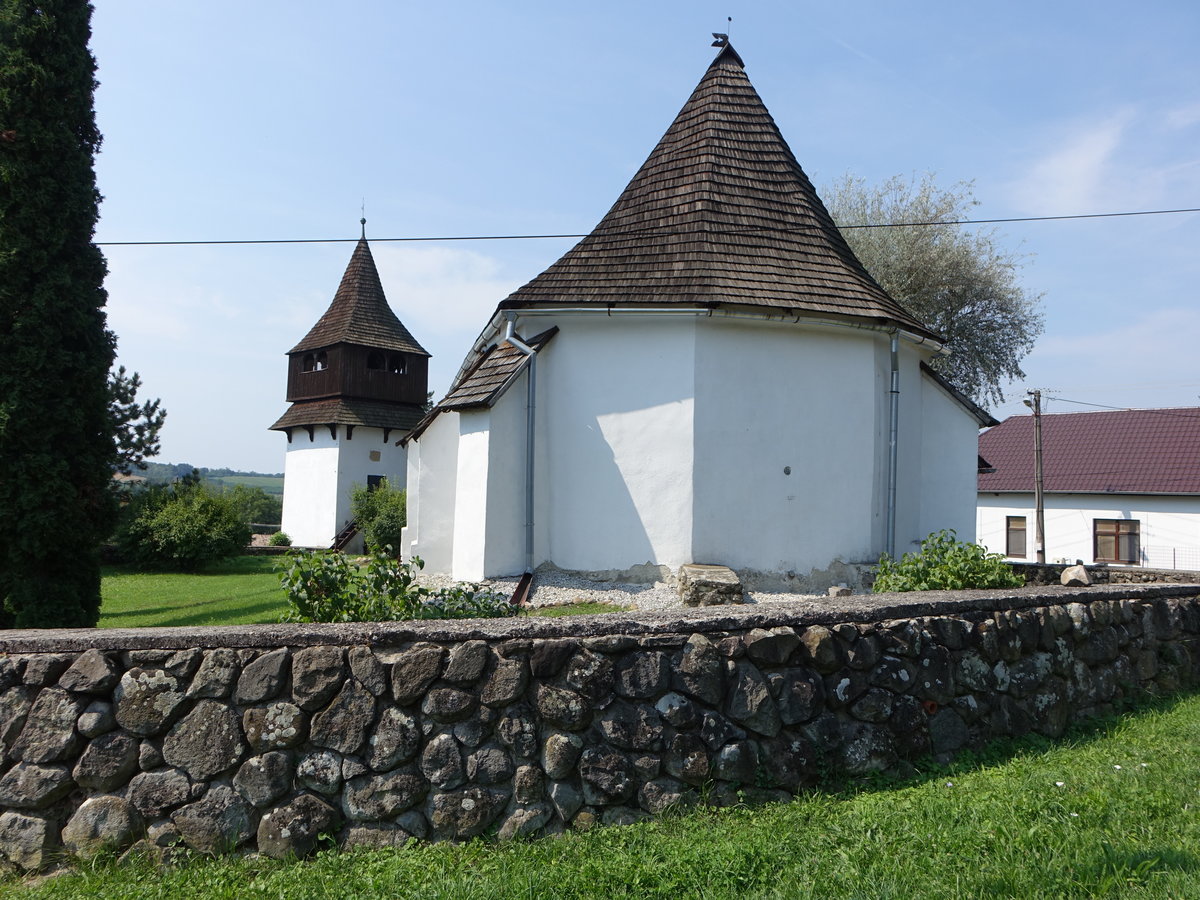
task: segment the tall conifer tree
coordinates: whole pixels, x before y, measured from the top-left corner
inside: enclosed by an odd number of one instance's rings
[[[99,544],[111,529],[114,504],[109,486],[114,449],[108,406],[108,373],[114,357],[114,341],[105,324],[104,258],[92,240],[100,202],[92,164],[100,142],[93,109],[95,61],[89,50],[91,6],[84,0],[0,0],[0,595],[7,625],[18,627],[94,626],[100,608]]]

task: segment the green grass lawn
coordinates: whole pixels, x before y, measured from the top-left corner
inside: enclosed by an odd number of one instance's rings
[[[103,569],[101,618],[98,627],[179,626],[275,623],[286,608],[286,596],[281,588],[277,567],[285,561],[280,557],[243,556],[192,574],[145,572],[123,567],[109,566]],[[522,614],[547,617],[622,611],[624,607],[603,603],[576,603],[549,607],[532,608]]]
[[[1194,696],[1090,727],[1051,747],[1043,738],[1010,742],[948,767],[929,766],[906,782],[880,780],[867,787],[804,796],[791,803],[721,810],[701,809],[652,822],[528,842],[423,845],[390,852],[322,853],[307,862],[194,858],[162,872],[147,863],[99,862],[38,883],[8,880],[7,888],[31,897],[162,898],[535,898],[616,897],[941,898],[1200,898],[1200,697]]]
[[[227,625],[276,622],[287,605],[276,568],[280,557],[242,556],[193,574],[141,572],[126,568],[110,566],[103,569],[100,627]]]

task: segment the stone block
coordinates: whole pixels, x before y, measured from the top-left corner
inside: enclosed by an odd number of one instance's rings
[[[744,603],[744,589],[736,573],[724,566],[692,563],[681,566],[677,577],[679,594],[685,606],[703,606]]]

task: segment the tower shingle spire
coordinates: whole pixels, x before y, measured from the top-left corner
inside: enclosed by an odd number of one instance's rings
[[[398,318],[388,304],[368,242],[364,236],[358,241],[330,306],[304,338],[288,352],[293,353],[326,347],[339,343],[348,343],[389,350],[395,350],[429,356]]]
[[[927,336],[932,334],[876,283],[853,254],[745,73],[742,59],[730,43],[724,43],[686,104],[619,198],[591,233],[544,272],[501,302],[501,309],[551,304],[644,305],[726,305],[760,307],[801,315],[856,319],[900,326]]]

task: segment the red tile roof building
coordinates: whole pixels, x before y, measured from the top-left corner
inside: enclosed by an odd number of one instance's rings
[[[1200,407],[1043,414],[1044,487],[1047,492],[1165,494],[1200,494]],[[980,436],[979,453],[995,471],[978,477],[980,492],[1030,492],[1034,485],[1033,415],[1011,417]]]
[[[1045,503],[1045,548],[1046,560],[1200,570],[1200,407],[1043,414],[1042,418]],[[1012,417],[981,435],[978,454],[989,466],[978,475],[977,535],[980,543],[1013,559],[1035,559],[1034,458],[1033,415]]]

